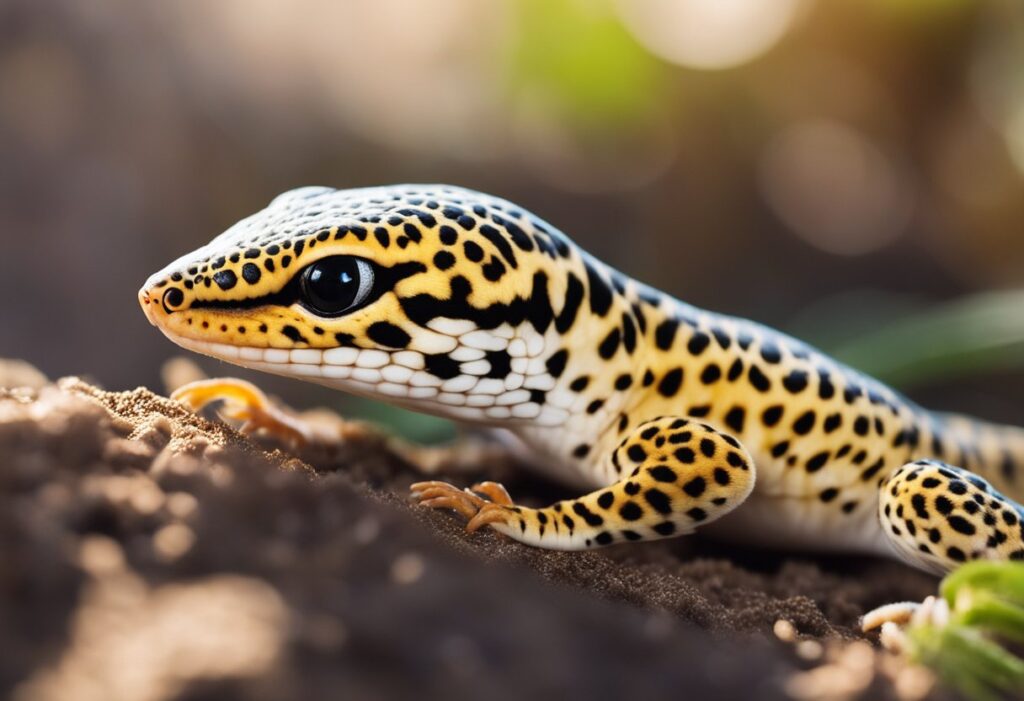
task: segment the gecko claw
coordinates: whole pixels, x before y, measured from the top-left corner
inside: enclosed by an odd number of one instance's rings
[[[419,504],[429,508],[454,510],[468,520],[466,530],[471,533],[486,525],[507,519],[508,508],[512,505],[512,499],[501,485],[491,482],[482,482],[468,489],[460,489],[450,484],[439,481],[428,481],[412,484],[411,489],[412,498]],[[490,501],[476,494],[487,496]]]
[[[466,526],[467,532],[473,533],[485,526],[497,523],[509,523],[509,507],[493,503],[486,503],[470,520]]]

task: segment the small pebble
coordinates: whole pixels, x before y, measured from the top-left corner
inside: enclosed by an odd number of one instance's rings
[[[398,557],[393,563],[391,569],[391,576],[394,581],[399,584],[406,585],[412,584],[419,580],[423,575],[425,570],[425,563],[420,555],[413,553],[406,553]]]

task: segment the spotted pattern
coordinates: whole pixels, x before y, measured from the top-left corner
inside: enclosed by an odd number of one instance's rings
[[[620,493],[638,467],[664,455],[644,443],[644,428],[653,417],[671,416],[730,435],[750,467],[750,506],[722,521],[786,546],[803,539],[816,546],[880,553],[890,540],[903,543],[878,509],[906,464],[922,459],[943,460],[982,477],[1009,498],[1023,494],[1024,431],[926,411],[897,393],[799,341],[752,322],[700,310],[635,281],[589,256],[549,223],[505,200],[453,186],[408,185],[351,190],[308,188],[292,191],[150,278],[139,293],[147,317],[176,344],[242,365],[312,381],[430,413],[510,429],[535,451],[558,479],[595,492],[578,501],[595,514],[612,484],[612,510],[626,506]],[[339,314],[317,313],[303,286],[304,274],[319,260],[336,256],[361,259],[373,272],[364,300]],[[650,502],[632,500],[636,507],[684,532],[723,513],[674,485],[667,515]],[[702,455],[699,443],[689,447],[709,493],[722,493],[731,509],[743,493],[742,482],[714,483],[717,459]],[[628,539],[625,529],[646,538],[660,536],[650,525],[630,530],[608,513],[601,516],[610,527],[582,536],[583,545]],[[539,522],[530,521],[515,538],[544,544]],[[947,549],[933,556],[947,568],[959,562]],[[683,514],[694,507],[708,515],[704,521]],[[666,466],[682,470],[673,451]],[[933,527],[958,533],[948,521]],[[959,546],[968,559],[980,550]],[[638,475],[656,481],[645,466]]]
[[[734,438],[700,422],[674,417],[663,417],[638,425],[614,450],[610,459],[624,477],[614,484],[580,498],[562,501],[543,509],[504,507],[508,518],[494,526],[500,531],[533,545],[554,549],[574,550],[625,542],[665,538],[686,534],[727,514],[741,504],[753,490],[755,479],[751,457]]]
[[[947,571],[949,561],[958,563],[977,559],[1024,560],[1024,509],[995,490],[987,481],[967,471],[938,462],[925,460],[912,463],[901,468],[889,479],[882,491],[879,504],[881,524],[891,533],[893,542],[905,558],[916,562],[924,569],[940,573]]]

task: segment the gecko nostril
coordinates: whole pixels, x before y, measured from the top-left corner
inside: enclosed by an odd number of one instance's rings
[[[163,299],[163,305],[166,312],[170,313],[174,311],[174,308],[181,306],[184,301],[184,294],[178,287],[171,287],[164,292]]]

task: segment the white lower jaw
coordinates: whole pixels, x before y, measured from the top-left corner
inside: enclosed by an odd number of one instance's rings
[[[395,404],[414,410],[457,420],[492,425],[505,425],[521,421],[555,426],[565,421],[567,414],[564,410],[529,403],[530,391],[521,388],[523,378],[511,378],[505,387],[492,387],[487,381],[465,376],[442,380],[423,370],[422,357],[418,353],[340,348],[327,350],[260,348],[215,343],[179,336],[161,329],[168,338],[185,349],[251,369],[324,385],[359,396]]]

